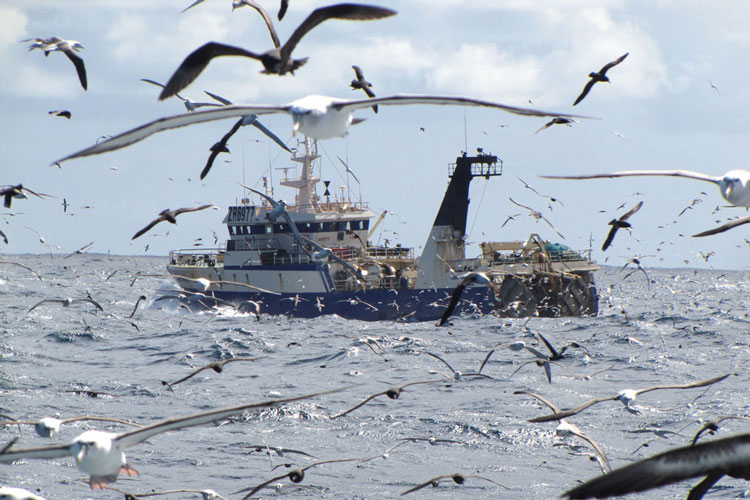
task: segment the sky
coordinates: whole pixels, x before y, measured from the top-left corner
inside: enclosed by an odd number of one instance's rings
[[[472,181],[467,256],[479,255],[478,242],[524,240],[533,232],[578,250],[591,249],[599,264],[620,265],[637,256],[645,267],[750,268],[750,225],[704,239],[689,236],[747,212],[727,206],[714,184],[667,177],[576,181],[541,179],[539,175],[575,175],[638,169],[686,169],[716,175],[747,166],[750,98],[746,90],[750,69],[744,62],[750,46],[750,4],[733,1],[649,0],[568,0],[533,2],[525,0],[385,0],[377,4],[398,10],[397,16],[375,21],[328,20],[304,36],[292,56],[310,58],[293,76],[263,75],[259,61],[233,57],[217,58],[181,95],[207,102],[206,89],[240,104],[284,104],[309,94],[362,98],[348,87],[358,64],[378,96],[403,93],[463,96],[590,117],[570,126],[557,125],[535,133],[547,120],[484,108],[452,106],[381,106],[377,116],[368,108],[354,113],[366,121],[350,128],[347,137],[319,141],[321,179],[330,180],[333,194],[348,182],[337,155],[346,160],[362,184],[349,178],[350,198],[367,202],[373,212],[390,211],[372,240],[397,242],[421,252],[448,182],[448,165],[464,151],[474,154],[478,147],[503,159],[503,176]],[[244,195],[238,181],[260,188],[262,176],[278,181],[292,164],[290,156],[252,127],[245,127],[229,141],[230,154],[220,155],[206,179],[198,180],[211,147],[235,122],[231,119],[166,131],[124,149],[51,166],[54,161],[95,143],[98,137],[120,133],[157,118],[186,112],[179,99],[157,100],[159,89],[140,81],[141,77],[166,82],[187,54],[210,40],[261,52],[273,47],[261,17],[249,7],[231,11],[231,0],[208,0],[181,14],[191,0],[0,0],[0,184],[20,184],[55,198],[14,200],[11,210],[0,209],[0,229],[10,241],[0,244],[0,253],[67,253],[93,242],[88,251],[129,255],[166,255],[170,250],[214,245],[213,232],[225,240],[224,213]],[[81,88],[73,66],[62,53],[29,52],[22,39],[53,36],[80,41],[88,75],[88,92]],[[317,0],[292,0],[284,20],[277,22],[278,0],[258,0],[268,9],[283,43],[313,9],[326,4]],[[207,202],[221,208],[182,215],[175,226],[163,223],[135,242],[130,237],[164,209],[194,206]],[[571,107],[593,71],[627,52],[627,60],[609,71],[610,83],[598,83],[579,105]],[[644,207],[630,218],[632,234],[621,230],[606,253],[600,250],[612,220],[640,201]],[[266,115],[260,119],[292,148],[296,143],[288,115]],[[509,198],[540,211],[566,239],[510,202]],[[274,197],[293,201],[294,189],[275,186]],[[72,120],[48,115],[48,110],[70,109]],[[562,202],[554,202],[527,189],[519,179]]]

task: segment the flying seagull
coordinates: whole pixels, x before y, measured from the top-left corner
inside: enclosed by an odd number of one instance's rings
[[[562,239],[566,238],[558,231],[556,229],[548,219],[544,217],[542,213],[530,207],[520,204],[516,202],[511,198],[508,199],[517,206],[527,209],[530,213],[530,215],[534,217],[537,221],[541,219],[545,221]]]
[[[72,115],[70,111],[66,110],[53,110],[48,112],[49,115],[67,118],[67,119],[71,119]]]
[[[724,199],[735,206],[750,207],[750,170],[742,170],[738,169],[726,172],[723,177],[711,176],[697,172],[681,170],[662,170],[650,171],[646,170],[630,171],[623,171],[606,174],[599,174],[575,176],[540,176],[544,178],[559,179],[573,179],[578,180],[583,179],[612,178],[632,176],[666,176],[690,178],[713,183],[718,186]]]
[[[442,480],[449,479],[457,484],[462,485],[469,478],[474,478],[481,479],[506,489],[511,489],[490,479],[481,476],[473,475],[466,475],[459,473],[449,475],[443,475],[435,477],[429,480],[401,493],[401,496],[405,495],[431,485],[436,487]]]
[[[525,116],[561,116],[557,113],[507,105],[465,97],[418,95],[395,95],[362,100],[349,100],[317,95],[310,95],[284,105],[254,105],[248,106],[234,105],[157,119],[60,159],[57,163],[74,158],[98,154],[122,148],[142,140],[157,132],[199,123],[234,117],[240,117],[252,114],[286,113],[292,116],[293,131],[317,139],[343,137],[354,120],[352,111],[369,107],[374,103],[386,105],[400,105],[423,104],[479,106],[492,108]]]
[[[559,420],[559,424],[555,432],[556,436],[565,437],[572,435],[584,440],[592,447],[606,470],[610,470],[609,462],[603,449],[597,442],[582,432],[579,427],[569,422],[564,418]],[[539,401],[549,408],[552,412],[557,412],[561,411],[557,405],[548,399],[541,395],[530,391],[523,390],[514,392],[515,395],[523,394],[531,396]]]
[[[68,307],[76,303],[86,302],[91,304],[95,306],[99,310],[103,311],[102,307],[99,303],[94,300],[90,298],[82,298],[78,299],[66,298],[64,299],[45,299],[37,303],[28,310],[28,313],[32,311],[43,304],[48,303],[59,303],[64,307]]]
[[[619,64],[627,57],[629,53],[626,53],[614,61],[605,64],[598,72],[591,72],[589,75],[590,79],[585,86],[582,92],[578,97],[573,104],[575,106],[585,98],[595,83],[600,82],[610,82],[609,78],[606,75],[607,71],[613,67]]]
[[[594,405],[601,402],[617,400],[625,406],[627,410],[634,413],[638,413],[638,410],[632,407],[636,397],[640,394],[657,390],[676,389],[688,389],[708,386],[724,380],[730,374],[692,383],[680,385],[675,384],[654,386],[638,390],[630,389],[623,390],[612,396],[592,399],[585,403],[575,408],[569,410],[557,411],[552,414],[527,420],[530,422],[543,422],[562,419],[577,414]]]
[[[159,216],[138,232],[130,239],[134,240],[145,233],[159,223],[165,221],[176,224],[176,217],[183,213],[193,212],[202,210],[213,207],[215,205],[208,204],[192,208],[182,208],[174,210],[166,209],[160,212]]]
[[[243,361],[255,361],[264,357],[265,356],[257,356],[255,357],[243,357],[231,358],[210,363],[199,368],[193,371],[189,374],[174,382],[167,382],[163,380],[161,381],[162,385],[166,385],[172,387],[182,382],[191,378],[201,372],[205,370],[211,369],[217,373],[222,373],[225,365],[230,362]]]
[[[369,98],[373,98],[376,97],[373,91],[371,90],[372,84],[365,79],[363,72],[359,66],[353,65],[352,67],[355,72],[356,79],[351,80],[350,86],[353,90],[362,89]],[[378,107],[379,106],[375,105],[371,107],[376,114],[378,111]]]
[[[291,59],[291,53],[304,35],[323,22],[329,19],[372,20],[395,15],[396,11],[380,7],[365,5],[349,4],[343,3],[315,9],[294,32],[286,43],[282,47],[277,46],[266,52],[260,54],[248,51],[242,48],[214,42],[209,42],[194,51],[185,59],[172,76],[167,83],[159,98],[161,100],[168,98],[189,85],[207,66],[213,58],[223,56],[240,56],[252,58],[260,61],[264,67],[263,73],[283,75],[288,72],[292,73],[307,62],[307,58],[297,59]]]
[[[87,79],[85,66],[82,58],[75,53],[84,47],[78,41],[72,40],[65,40],[54,36],[46,39],[36,38],[22,40],[22,42],[34,41],[29,47],[29,51],[37,48],[43,50],[46,57],[50,52],[57,51],[62,51],[71,61],[75,66],[82,87],[87,90]]]
[[[452,314],[465,288],[472,283],[475,283],[489,286],[492,296],[495,300],[499,293],[499,289],[490,276],[484,273],[475,271],[467,274],[457,286],[452,293],[450,302],[437,324],[437,326],[443,326]]]
[[[625,228],[630,229],[632,226],[627,220],[641,208],[643,204],[643,201],[641,201],[618,219],[612,219],[608,224],[612,226],[608,234],[602,247],[602,251],[606,251],[612,242],[618,229]]]
[[[428,384],[444,382],[444,380],[428,380],[424,381],[411,382],[398,387],[392,387],[386,390],[369,396],[353,407],[343,412],[330,417],[332,419],[336,419],[350,413],[364,405],[377,397],[384,395],[393,400],[398,399],[405,388],[414,385]]]
[[[578,123],[578,121],[571,118],[561,117],[555,117],[538,129],[536,130],[535,134],[539,132],[556,124],[562,124],[566,125],[570,127],[572,123]]]
[[[336,463],[356,461],[360,461],[363,459],[355,458],[348,458],[346,459],[337,459],[320,461],[309,464],[304,467],[294,469],[287,473],[270,479],[256,486],[243,489],[234,492],[231,494],[237,494],[249,491],[241,500],[246,500],[251,497],[260,490],[268,486],[274,482],[282,479],[287,478],[294,483],[300,483],[304,478],[306,470],[316,466],[331,463]]]
[[[337,155],[337,157],[341,163],[342,163],[345,168],[346,172],[350,174],[358,184],[361,184],[359,180],[352,170],[350,169],[348,165],[341,157]]]
[[[711,487],[725,475],[740,479],[750,479],[750,434],[739,435],[679,448],[665,452],[615,470],[608,474],[588,481],[564,493],[563,496],[573,499],[602,498],[649,490],[687,479],[705,476],[703,480],[691,489],[687,498],[691,500],[700,500]]]
[[[11,462],[27,458],[53,458],[73,456],[80,471],[90,475],[89,483],[92,489],[102,489],[108,483],[115,482],[119,474],[138,475],[137,471],[128,464],[123,450],[140,443],[160,433],[213,422],[241,414],[247,410],[274,407],[287,403],[299,401],[322,395],[340,391],[340,389],[310,394],[289,398],[268,400],[258,403],[251,403],[217,409],[189,415],[172,417],[138,429],[119,433],[115,433],[93,430],[85,431],[68,444],[30,448],[17,449],[11,448],[0,453],[0,462]]]
[[[188,112],[194,112],[200,107],[204,107],[208,106],[215,107],[219,107],[222,105],[218,103],[204,102],[198,102],[191,100],[193,99],[186,98],[176,93],[175,92],[175,96],[181,100],[182,100]],[[142,78],[141,77],[141,81],[163,88],[164,88],[164,85],[156,81],[150,79]]]
[[[750,216],[742,217],[734,220],[710,230],[709,230],[693,235],[693,237],[703,237],[712,235],[727,231],[733,228],[741,225],[750,223]]]

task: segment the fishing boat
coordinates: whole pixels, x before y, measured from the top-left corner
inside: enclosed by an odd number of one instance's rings
[[[495,314],[505,317],[597,315],[598,297],[593,277],[598,266],[590,259],[590,251],[575,251],[532,234],[526,241],[481,243],[482,255],[468,259],[464,253],[470,182],[475,177],[502,176],[502,161],[496,156],[483,153],[471,157],[464,153],[449,166],[450,182],[421,254],[415,258],[414,249],[391,243],[373,244],[371,239],[387,212],[375,213],[364,202],[330,194],[326,180],[322,196],[318,194],[319,177],[315,177],[314,163],[319,159],[315,140],[301,141],[291,160],[300,166],[286,169],[280,185],[297,190],[293,205],[274,199],[271,184],[265,180],[259,205],[244,196],[237,205],[229,207],[223,221],[230,236],[220,248],[170,251],[168,271],[187,293],[238,305],[251,304],[264,314],[309,318],[332,313],[348,319],[432,321],[442,317],[457,286],[468,272],[483,272],[496,286],[478,283],[465,287],[454,314]],[[299,171],[299,176],[289,178],[288,170]]]

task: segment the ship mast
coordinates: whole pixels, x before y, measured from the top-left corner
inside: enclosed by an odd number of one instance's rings
[[[318,211],[318,203],[319,198],[316,191],[316,184],[321,180],[314,177],[313,168],[313,161],[320,157],[317,153],[317,141],[311,138],[305,137],[304,143],[305,151],[303,156],[295,155],[291,160],[302,164],[302,170],[299,179],[285,179],[279,183],[284,186],[295,188],[298,192],[295,197],[295,203],[297,211],[303,213],[314,213]]]

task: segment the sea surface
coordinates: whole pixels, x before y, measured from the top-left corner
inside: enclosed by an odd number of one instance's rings
[[[592,318],[508,319],[486,316],[453,318],[451,327],[437,328],[434,323],[359,322],[328,316],[309,320],[241,314],[228,307],[191,312],[174,299],[155,300],[174,293],[175,285],[167,276],[134,279],[134,273],[165,274],[167,258],[83,254],[64,259],[58,256],[4,256],[0,259],[31,266],[43,279],[18,266],[0,263],[0,413],[20,420],[88,415],[117,417],[142,424],[217,408],[343,388],[337,392],[201,426],[160,434],[127,450],[128,463],[140,472],[140,477],[121,477],[113,486],[135,494],[181,488],[212,489],[229,499],[241,499],[237,492],[318,461],[353,458],[370,460],[329,463],[309,468],[298,485],[283,477],[252,498],[339,499],[392,499],[433,477],[460,473],[485,477],[508,488],[471,476],[462,486],[449,481],[410,493],[407,498],[453,499],[460,498],[550,499],[602,472],[587,443],[555,436],[556,423],[531,424],[526,420],[549,412],[538,401],[513,391],[526,390],[540,393],[564,408],[628,388],[687,383],[731,373],[731,377],[708,388],[652,391],[638,396],[639,415],[627,411],[619,401],[602,402],[569,419],[602,445],[613,468],[689,443],[702,423],[727,415],[749,415],[747,362],[750,358],[750,271],[646,269],[648,276],[606,266],[595,275],[600,295],[600,315]],[[71,457],[55,459],[30,459],[0,466],[0,484],[24,488],[51,500],[124,498],[122,492],[90,490]],[[441,361],[425,353],[437,354],[463,374],[474,372],[495,345],[522,341],[546,353],[537,332],[559,348],[574,341],[587,349],[569,348],[564,359],[552,365],[552,384],[529,351],[499,346],[481,372],[492,378],[464,375],[458,380]],[[129,427],[105,422],[65,423],[54,440],[37,437],[32,426],[0,427],[0,444],[19,436],[16,448],[68,442],[85,429],[124,431]],[[208,369],[170,389],[160,381],[175,381],[207,363],[239,356],[264,356],[257,361],[228,363],[221,374]],[[735,498],[749,495],[750,482],[723,478],[706,498]],[[380,396],[339,419],[329,418],[390,387],[427,380],[440,382],[407,386],[397,400]],[[636,498],[684,498],[695,479],[631,497]],[[87,297],[87,293],[104,307],[100,313],[90,303],[45,303],[28,313],[42,299]],[[726,436],[750,430],[750,421],[735,420],[724,423],[716,436]],[[270,446],[298,450],[316,458],[292,452],[275,453]],[[139,295],[148,297],[129,319]],[[187,493],[157,498],[201,498]],[[106,393],[92,398],[80,389]]]

